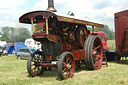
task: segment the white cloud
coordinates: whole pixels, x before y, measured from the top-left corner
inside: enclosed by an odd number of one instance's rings
[[[22,14],[23,13],[27,12],[27,10],[23,10],[13,9],[5,9],[7,10],[0,9],[0,12],[1,10],[0,16],[2,16],[0,19],[1,22],[0,25],[7,26],[13,26],[14,28],[15,24],[19,23],[19,18]]]
[[[31,9],[34,10],[46,10],[48,5],[48,0],[42,0],[36,3],[35,2],[35,6]]]
[[[85,19],[85,17],[89,17],[86,19],[89,20],[93,22],[100,23],[107,25],[113,30],[114,28],[114,13],[124,10],[128,9],[127,2],[127,0],[75,0],[77,1],[71,0],[54,0],[54,5],[57,10],[57,12],[67,15],[68,12],[71,11],[76,15],[74,16]],[[48,6],[47,0],[41,0],[37,2],[37,0],[35,0],[35,2],[34,7],[28,10],[27,7],[26,2],[28,0],[9,0],[11,1],[5,0],[1,0],[0,5],[0,26],[16,26],[14,27],[21,26],[27,26],[22,24],[21,23],[20,25],[18,21],[20,16],[27,12],[37,10],[46,10]],[[22,6],[26,6],[26,9],[21,9]],[[31,6],[31,3],[30,4]]]
[[[13,8],[18,7],[24,4],[25,2],[25,0],[1,0],[0,3],[0,8]]]
[[[15,0],[11,0],[10,2],[7,0],[2,0],[0,3],[0,17],[1,15],[0,20],[0,27],[8,26],[11,27],[17,27],[21,26],[19,23],[19,17],[23,14],[29,10],[24,9],[20,9],[20,8],[24,3],[25,5],[25,0],[17,0],[19,1]]]
[[[69,12],[67,11],[72,11],[77,17],[85,19],[85,17],[90,17],[87,19],[90,19],[90,21],[98,23],[101,23],[105,25],[108,25],[111,30],[114,30],[114,13],[124,10],[128,9],[127,5],[127,1],[125,0],[121,1],[123,0],[85,0],[87,1],[83,0],[76,0],[78,1],[70,0],[60,0],[62,1],[66,3],[66,4],[63,3],[63,6],[62,3],[60,3],[59,4],[61,4],[61,5],[57,6],[58,5],[58,2],[56,6],[57,8],[58,12],[64,13],[66,14]]]

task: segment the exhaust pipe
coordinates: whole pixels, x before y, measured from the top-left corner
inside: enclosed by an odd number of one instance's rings
[[[54,7],[54,1],[52,0],[48,0],[48,8],[47,9],[48,11],[57,12],[57,11]]]

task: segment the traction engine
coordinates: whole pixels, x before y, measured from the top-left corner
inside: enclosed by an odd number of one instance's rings
[[[100,69],[102,65],[103,55],[103,50],[102,43],[98,36],[92,35],[91,37],[87,27],[88,26],[92,26],[92,30],[94,27],[98,27],[103,28],[103,25],[101,24],[96,23],[83,20],[75,18],[74,16],[62,15],[59,14],[55,11],[57,11],[54,7],[53,0],[48,0],[48,9],[44,11],[37,11],[29,12],[23,15],[19,18],[19,21],[20,23],[31,24],[32,28],[32,38],[35,40],[40,42],[42,46],[41,45],[41,50],[43,51],[36,51],[33,55],[28,58],[27,63],[27,70],[30,76],[31,75],[33,77],[43,74],[46,68],[58,67],[57,68],[58,74],[61,80],[67,79],[72,77],[74,73],[75,69],[75,66],[78,66],[84,64],[88,70],[95,70]]]

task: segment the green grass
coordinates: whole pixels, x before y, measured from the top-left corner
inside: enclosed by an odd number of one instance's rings
[[[116,48],[115,47],[115,40],[107,40],[107,45],[108,43],[109,50],[113,50],[113,52]]]
[[[85,66],[82,66],[82,68],[76,68],[76,70],[72,79],[71,77],[70,79],[61,81],[58,76],[56,68],[51,71],[46,71],[45,70],[44,75],[38,76],[33,78],[29,76],[27,72],[26,65],[27,61],[25,60],[20,60],[16,59],[16,56],[8,55],[10,56],[4,56],[0,57],[0,85],[128,85],[128,77],[127,75],[128,71],[128,67],[127,63],[120,63],[120,64],[113,62],[109,62],[109,67],[106,67],[104,64],[100,70],[88,71],[90,70],[85,70]]]

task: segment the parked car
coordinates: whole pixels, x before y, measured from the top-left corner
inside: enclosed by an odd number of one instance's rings
[[[25,48],[20,48],[17,52],[16,57],[17,55],[17,59],[29,59],[27,58],[33,54],[31,53],[33,53],[38,50],[34,48],[30,48],[24,47]]]

